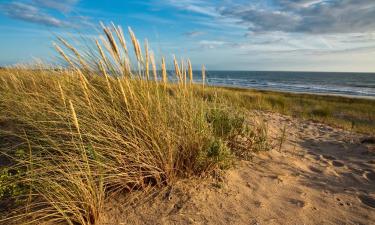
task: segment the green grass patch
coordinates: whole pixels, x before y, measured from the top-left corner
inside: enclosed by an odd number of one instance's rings
[[[309,119],[337,127],[356,132],[371,134],[375,134],[375,100],[369,99],[353,98],[337,96],[330,96],[307,94],[283,93],[284,92],[265,91],[251,90],[236,88],[227,88],[213,87],[203,95],[219,95],[222,102],[235,108],[242,108],[250,110],[261,110],[270,111],[305,119]]]

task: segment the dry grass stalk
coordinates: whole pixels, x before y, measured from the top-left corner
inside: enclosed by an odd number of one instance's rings
[[[72,116],[73,122],[74,125],[76,129],[78,134],[81,135],[80,128],[76,112],[73,104],[71,100],[69,100],[69,103]]]
[[[98,49],[100,55],[102,59],[105,63],[107,66],[108,64],[108,62],[107,57],[106,57],[104,52],[98,40],[95,41],[95,42]]]
[[[109,94],[111,99],[112,103],[114,102],[113,92],[111,87],[109,77],[104,67],[104,65],[102,61],[99,61],[100,69],[105,77],[107,85],[108,91]]]
[[[74,64],[70,59],[61,48],[60,46],[59,46],[55,43],[53,43],[54,46],[57,51],[65,60],[65,61],[69,63],[72,68],[75,68],[75,65]]]
[[[64,39],[60,37],[58,37],[59,41],[72,52],[73,52],[82,68],[84,68],[84,70],[88,71],[89,69],[89,67],[82,57],[81,55],[76,48],[75,48],[71,45]]]
[[[130,62],[129,58],[124,58],[124,66],[123,75],[130,77],[132,76],[131,65],[130,67]]]
[[[165,60],[163,56],[162,58],[162,63],[161,68],[162,66],[161,70],[162,68],[162,79],[164,86],[165,89],[168,81],[166,67]]]
[[[204,65],[202,65],[202,83],[203,89],[205,86],[206,73],[206,69]]]
[[[126,57],[128,55],[128,51],[126,41],[124,37],[124,35],[121,27],[119,26],[116,27],[114,23],[111,23],[113,28],[114,29],[121,46],[125,54]]]
[[[76,70],[78,74],[79,80],[80,78],[80,83],[82,87],[83,93],[84,91],[84,95],[86,99],[86,100],[92,110],[92,106],[89,95],[89,90],[88,85],[87,87],[88,82],[86,78],[80,70]]]
[[[113,35],[109,27],[106,27],[102,22],[101,24],[102,28],[104,32],[111,47],[115,57],[118,61],[120,61],[120,57],[121,58],[119,49]]]
[[[136,57],[138,61],[138,62],[142,61],[141,53],[138,40],[137,39],[134,33],[130,27],[128,27],[128,30],[130,35],[134,50]]]
[[[179,67],[178,63],[175,56],[173,58],[175,59],[173,59],[175,71],[176,77],[178,81],[179,85],[180,84],[184,81],[182,81],[181,71]]]
[[[188,60],[188,68],[189,80],[190,86],[193,82],[193,72],[192,65],[190,60]]]
[[[149,73],[149,50],[148,41],[146,38],[145,43],[145,71],[147,80],[150,80]]]
[[[117,78],[119,85],[120,89],[124,102],[126,106],[127,108],[128,106],[128,100],[126,96],[125,91],[122,84],[121,80],[119,77]]]
[[[181,68],[183,80],[184,85],[185,89],[187,86],[187,73],[184,62],[185,61],[181,60]]]
[[[120,62],[119,59],[118,59],[116,54],[113,50],[110,43],[109,42],[104,36],[100,35],[99,38],[107,51],[110,55],[109,56],[114,60],[115,60],[116,63],[119,63]],[[108,63],[107,66],[110,66],[110,60],[107,60]]]
[[[61,85],[59,81],[58,84],[58,85],[61,97],[63,103],[66,108],[66,101],[64,93]]]
[[[155,61],[154,53],[152,52],[151,51],[150,57],[152,68],[154,78],[154,82],[155,81],[159,80],[157,78],[157,71]]]
[[[139,40],[136,40],[137,44],[137,49],[140,59],[140,60],[138,61],[143,62],[143,57],[141,49],[140,45],[141,47]]]

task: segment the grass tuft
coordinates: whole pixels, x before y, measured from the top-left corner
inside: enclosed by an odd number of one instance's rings
[[[139,42],[131,29],[129,31],[134,50],[135,57],[130,56],[121,27],[101,25],[104,33],[98,42],[92,43],[93,49],[83,50],[70,45],[67,40],[60,38],[63,47],[55,46],[68,67],[58,70],[46,68],[34,69],[20,67],[1,70],[0,75],[0,156],[10,163],[1,165],[0,204],[7,202],[5,217],[0,219],[0,223],[53,224],[81,224],[86,225],[101,224],[101,217],[105,202],[116,194],[171,184],[179,178],[195,176],[199,177],[231,166],[236,150],[235,139],[240,135],[248,135],[249,139],[248,151],[256,151],[265,136],[258,127],[248,127],[243,118],[239,117],[233,110],[229,111],[218,101],[211,102],[202,97],[201,93],[206,91],[204,78],[203,85],[193,85],[192,65],[190,61],[179,64],[174,60],[179,84],[168,82],[165,58],[161,59],[161,76],[158,75],[156,62],[146,42],[145,58],[142,54]],[[149,79],[149,59],[151,62],[154,79]],[[16,149],[29,149],[19,156]],[[156,81],[158,77],[162,78],[163,86]],[[130,63],[130,58],[136,58],[136,63]],[[190,85],[186,85],[187,75],[190,80]],[[134,70],[130,65],[137,65]]]

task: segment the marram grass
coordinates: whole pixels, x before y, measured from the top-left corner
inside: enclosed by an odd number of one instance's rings
[[[197,93],[204,92],[204,84],[193,84],[194,77],[191,62],[182,62],[183,66],[174,60],[177,83],[169,83],[165,59],[161,60],[161,74],[158,73],[154,56],[147,43],[144,55],[139,42],[131,29],[129,31],[136,61],[132,62],[121,27],[112,26],[102,26],[104,35],[93,43],[94,48],[85,51],[77,49],[61,37],[54,47],[68,66],[62,69],[34,68],[11,68],[0,71],[0,158],[5,163],[1,165],[0,196],[0,205],[7,211],[1,213],[0,223],[29,224],[101,224],[101,217],[105,203],[113,194],[172,184],[177,179],[182,177],[201,176],[214,170],[226,168],[231,165],[234,155],[239,153],[230,146],[236,146],[235,136],[248,135],[254,143],[246,151],[265,149],[266,134],[261,127],[250,128],[246,126],[243,118],[226,110],[224,106],[215,102],[208,102]],[[149,74],[150,62],[153,76]]]

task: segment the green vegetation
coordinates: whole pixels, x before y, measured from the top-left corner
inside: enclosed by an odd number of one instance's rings
[[[375,100],[344,97],[338,96],[330,96],[306,94],[300,94],[266,91],[250,90],[235,88],[222,88],[213,87],[201,94],[209,100],[216,95],[220,96],[220,101],[233,108],[241,108],[251,110],[255,110],[270,111],[305,119],[309,119],[331,125],[337,127],[356,132],[371,134],[375,134]]]

